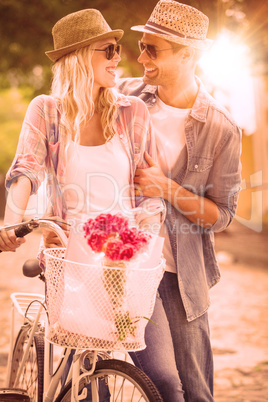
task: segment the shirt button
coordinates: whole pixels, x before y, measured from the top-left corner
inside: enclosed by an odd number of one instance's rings
[[[122,139],[124,137],[123,134],[121,134],[118,136]]]
[[[198,168],[198,164],[197,164],[194,166],[196,170]]]

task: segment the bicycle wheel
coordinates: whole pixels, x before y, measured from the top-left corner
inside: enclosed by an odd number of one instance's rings
[[[92,376],[85,377],[80,380],[79,387],[79,392],[82,392],[83,388],[87,387],[88,391],[88,396],[81,401],[91,401],[91,383],[95,385],[99,392],[99,402],[113,402],[117,401],[132,402],[161,402],[163,401],[156,387],[143,371],[131,364],[120,360],[110,359],[112,360],[104,360],[96,362],[96,368]],[[71,399],[71,392],[72,382],[70,381],[54,402],[69,402]]]
[[[18,389],[2,388],[0,390],[0,401],[3,402],[30,402],[30,399],[26,392],[26,391]]]
[[[35,335],[31,345],[19,380],[15,383],[18,371],[21,365],[22,359],[28,343],[31,327],[27,326],[20,328],[14,347],[11,365],[11,373],[9,387],[14,387],[24,389],[28,393],[31,402],[42,402],[43,396],[43,382],[44,360],[44,339],[43,335]]]

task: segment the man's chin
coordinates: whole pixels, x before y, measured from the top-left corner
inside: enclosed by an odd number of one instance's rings
[[[146,84],[153,85],[157,85],[156,81],[155,83],[156,80],[152,78],[150,78],[145,75],[144,74],[143,79],[142,77],[144,83]]]

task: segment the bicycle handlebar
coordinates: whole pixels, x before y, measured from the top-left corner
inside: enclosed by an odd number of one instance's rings
[[[25,222],[2,227],[1,230],[6,231],[14,229],[15,235],[18,237],[23,237],[28,234],[32,232],[34,228],[43,227],[49,229],[56,233],[59,238],[61,242],[63,247],[66,247],[67,243],[67,237],[64,232],[61,228],[57,223],[63,223],[69,226],[66,222],[62,222],[55,219],[44,218],[38,219],[40,218],[34,218]],[[162,224],[165,218],[166,208],[163,200],[161,205],[151,211],[147,211],[147,215],[152,216],[161,213],[161,222]],[[137,214],[140,213],[144,210],[138,207],[131,210]],[[2,251],[0,249],[0,254]]]
[[[43,227],[51,230],[55,233],[56,233],[60,240],[63,246],[66,247],[67,243],[67,237],[64,232],[61,228],[56,222],[59,222],[55,220],[35,218],[25,222],[13,225],[6,226],[2,228],[1,229],[1,230],[8,231],[14,229],[15,235],[18,237],[23,237],[30,233],[35,229],[39,227]],[[1,254],[2,250],[0,250]]]

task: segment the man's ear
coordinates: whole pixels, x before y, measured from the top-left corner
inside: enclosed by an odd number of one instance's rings
[[[191,47],[185,46],[181,51],[181,59],[182,63],[187,63],[194,58],[195,53],[195,49]]]

